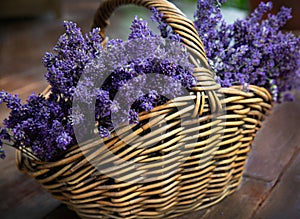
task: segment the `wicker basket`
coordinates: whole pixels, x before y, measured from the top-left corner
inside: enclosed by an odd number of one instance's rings
[[[82,218],[173,218],[188,212],[204,209],[219,202],[237,189],[241,181],[246,160],[251,144],[267,113],[272,108],[271,97],[266,89],[250,85],[246,93],[241,86],[226,88],[220,88],[214,79],[214,75],[209,69],[202,43],[191,21],[186,18],[184,14],[173,5],[165,0],[105,0],[98,9],[94,21],[94,26],[100,26],[103,31],[111,14],[119,5],[132,3],[150,9],[154,7],[164,14],[164,18],[168,23],[179,35],[191,54],[190,59],[195,64],[194,74],[198,80],[197,85],[191,89],[189,96],[178,98],[155,108],[149,113],[141,113],[140,118],[141,122],[133,128],[126,126],[117,131],[115,135],[102,141],[95,139],[80,147],[75,145],[67,151],[63,159],[55,162],[41,162],[33,159],[19,151],[17,158],[18,168],[34,178],[57,199],[64,203]],[[103,172],[91,164],[90,160],[98,160],[98,164],[103,166]],[[156,127],[158,131],[151,132],[151,128]],[[118,159],[123,159],[123,163],[119,165]],[[159,130],[166,130],[162,135]],[[50,91],[46,89],[44,96]],[[175,106],[181,106],[179,111]],[[107,151],[113,152],[113,157]],[[153,146],[149,147],[150,142]]]

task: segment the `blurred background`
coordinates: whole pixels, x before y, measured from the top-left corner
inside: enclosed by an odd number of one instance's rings
[[[61,21],[68,20],[76,22],[83,32],[89,31],[95,11],[101,1],[97,0],[0,0],[0,88],[13,93],[18,93],[23,100],[33,92],[40,93],[48,85],[43,76],[45,69],[40,61],[46,51],[51,51],[58,38],[64,31]],[[18,171],[15,164],[15,150],[6,147],[7,157],[4,161],[0,160],[0,219],[16,219],[20,218],[41,219],[60,204],[38,186],[36,182]],[[258,183],[254,180],[248,180],[245,194],[231,203],[238,205],[244,203],[247,198],[254,204],[252,193],[258,197],[266,195],[272,186],[271,182],[278,180],[278,176],[282,176],[281,172],[294,156],[292,152],[294,145],[290,151],[285,149],[276,150],[275,158],[268,158],[270,151],[253,152],[265,162],[269,160],[268,165],[273,167],[272,177]],[[111,20],[111,25],[108,29],[108,35],[112,38],[121,38],[125,39],[129,32],[130,24],[136,14],[150,21],[150,13],[144,9],[132,6],[128,6],[118,10]],[[229,0],[222,9],[226,21],[231,22],[238,18],[243,18],[258,4],[259,0]],[[274,13],[283,3],[292,8],[294,17],[284,28],[296,32],[300,29],[299,12],[299,0],[274,0]],[[196,0],[172,0],[191,20],[196,8]],[[298,118],[296,112],[290,109],[290,119],[281,118],[297,131],[297,119],[291,118]],[[0,124],[9,112],[5,107],[0,105]],[[300,194],[298,194],[298,207],[294,208],[299,214]],[[300,109],[299,105],[288,105],[292,108]],[[282,124],[275,122],[274,126],[280,128]],[[253,166],[252,171],[257,172],[257,168]],[[50,218],[64,218],[60,216],[53,216]],[[268,166],[265,166],[265,172],[268,173]],[[226,215],[226,211],[221,211],[222,215]],[[274,161],[282,159],[279,164]],[[254,158],[252,163],[258,162]],[[243,214],[248,214],[246,209]],[[229,216],[225,218],[235,218]],[[227,212],[236,212],[231,210]]]

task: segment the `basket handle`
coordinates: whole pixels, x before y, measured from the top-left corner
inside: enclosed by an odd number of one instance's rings
[[[134,4],[138,6],[142,6],[150,10],[154,7],[158,10],[158,12],[163,14],[163,18],[181,38],[182,43],[187,47],[196,70],[195,70],[194,74],[197,78],[198,82],[196,87],[191,89],[198,92],[206,92],[208,96],[210,103],[212,112],[218,111],[218,109],[222,108],[219,99],[216,94],[215,91],[219,89],[220,85],[215,82],[214,74],[210,69],[206,56],[203,44],[193,23],[193,22],[186,18],[186,16],[172,3],[166,0],[103,0],[100,5],[95,14],[92,27],[100,27],[101,29],[100,35],[104,38],[105,36],[105,28],[109,23],[109,17],[111,16],[115,9],[122,5],[130,4]]]
[[[103,0],[94,17],[93,27],[101,27],[101,36],[104,37],[105,35],[105,28],[109,23],[108,19],[111,15],[115,9],[122,5],[133,4],[147,8],[150,10],[154,7],[161,13],[163,13],[163,18],[173,29],[181,38],[183,43],[195,54],[197,54],[203,64],[208,67],[207,61],[203,45],[195,28],[193,24],[175,5],[171,3],[166,0]]]

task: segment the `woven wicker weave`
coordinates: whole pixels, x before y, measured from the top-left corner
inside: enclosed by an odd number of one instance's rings
[[[152,112],[140,114],[140,123],[132,127],[124,127],[103,142],[98,139],[93,140],[80,147],[76,145],[67,151],[63,159],[55,162],[43,162],[35,160],[22,153],[18,153],[17,161],[19,169],[33,177],[48,191],[56,198],[66,204],[82,218],[173,218],[191,211],[201,210],[219,202],[228,195],[235,191],[241,182],[243,172],[250,146],[266,115],[271,108],[271,97],[266,89],[250,85],[247,93],[243,91],[241,86],[222,88],[215,82],[213,73],[209,70],[202,43],[192,23],[172,4],[164,0],[105,0],[97,11],[94,22],[94,26],[100,26],[103,31],[111,14],[119,5],[132,3],[149,8],[155,7],[164,14],[164,18],[181,37],[191,54],[191,60],[195,66],[194,74],[198,80],[197,86],[191,88],[189,96],[178,98],[155,108]],[[97,160],[100,167],[106,168],[104,172],[110,174],[104,174],[91,164],[89,160]],[[123,159],[124,163],[118,165],[118,159]],[[110,156],[107,150],[113,152],[115,156]],[[44,96],[50,91],[45,89]],[[180,111],[175,107],[180,105]],[[151,131],[155,126],[157,131]]]

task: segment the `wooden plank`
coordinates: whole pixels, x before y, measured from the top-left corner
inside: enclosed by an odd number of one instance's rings
[[[39,93],[46,87],[46,81],[43,77],[45,70],[42,65],[41,59],[45,51],[52,47],[53,42],[57,37],[55,31],[51,34],[47,35],[49,29],[53,28],[53,24],[48,26],[42,25],[47,28],[41,28],[39,22],[27,22],[15,24],[13,23],[2,26],[0,35],[2,40],[0,49],[1,53],[0,60],[0,90],[3,89],[12,93],[18,93],[24,101],[32,92]],[[7,156],[5,160],[0,160],[0,192],[1,196],[0,203],[0,219],[17,219],[22,218],[39,219],[43,217],[58,206],[59,202],[52,198],[50,194],[43,190],[35,180],[21,173],[17,168],[15,162],[15,150],[4,145]],[[0,124],[2,125],[2,120],[8,116],[9,110],[1,104],[0,109]],[[56,20],[56,26],[61,25]]]
[[[299,127],[300,117],[300,94],[298,91],[295,102],[284,103],[274,108],[273,113],[264,123],[262,128],[256,137],[251,151],[249,157],[246,169],[246,174],[256,178],[262,179],[266,181],[271,181],[275,182],[279,174],[284,168],[291,158],[296,148],[300,146],[300,131]]]
[[[78,215],[77,217],[77,214],[70,210],[64,205],[60,205],[60,206],[55,209],[55,210],[50,213],[45,217],[42,219],[57,219],[61,218],[66,219],[80,219]]]
[[[26,20],[2,22],[0,26],[0,90],[3,89],[13,93],[18,93],[24,101],[32,92],[39,93],[46,87],[47,83],[43,76],[46,71],[41,62],[43,56],[47,51],[51,51],[57,40],[64,30],[62,23],[64,19],[76,22],[85,32],[89,30],[93,14],[100,2],[95,0],[86,2],[79,1],[76,3],[69,1],[64,3],[63,19],[60,20],[42,19],[30,19]],[[21,218],[36,219],[40,219],[44,217],[55,209],[61,204],[54,199],[46,191],[42,190],[36,181],[23,174],[16,168],[15,159],[15,150],[5,146],[7,155],[6,160],[0,160],[0,219],[17,219]],[[8,116],[9,110],[1,104],[0,109],[0,125],[4,119]],[[54,218],[63,218],[59,216]]]
[[[296,102],[281,105],[275,109],[274,113],[264,125],[265,127],[257,137],[251,151],[246,173],[249,177],[245,179],[240,190],[206,211],[189,213],[179,219],[213,218],[244,219],[250,218],[253,212],[258,208],[260,203],[264,200],[263,206],[257,213],[257,217],[265,219],[272,218],[298,218],[299,206],[299,173],[297,169],[299,161],[292,165],[276,185],[278,177],[282,174],[299,144],[299,119],[300,99],[298,94]],[[35,20],[27,22],[1,25],[0,38],[0,91],[4,88],[12,92],[19,92],[22,98],[26,97],[33,91],[38,92],[43,89],[45,81],[42,76],[44,72],[41,61],[44,52],[50,51],[63,29],[60,21]],[[7,149],[8,158],[4,161],[0,160],[0,219],[16,219],[20,218],[39,219],[65,218],[78,219],[76,215],[51,197],[47,192],[43,191],[34,180],[20,173],[15,166],[14,149]],[[93,14],[99,3],[98,1],[92,0],[85,2],[79,0],[75,2],[68,1],[64,8],[64,19],[76,21],[85,33],[89,30]],[[120,37],[120,33],[114,30],[120,26],[120,30],[127,18],[120,20],[112,20],[112,33]],[[0,106],[0,120],[9,112]],[[276,217],[281,215],[279,210],[286,214],[282,217]],[[274,192],[268,193],[272,186]]]
[[[250,219],[253,212],[258,206],[261,200],[268,192],[272,185],[269,183],[249,178],[245,178],[239,190],[234,193],[223,200],[223,201],[208,209],[206,214],[201,219]]]
[[[17,168],[15,164],[15,150],[10,148],[6,148],[7,156],[6,160],[0,160],[0,190],[1,194],[0,205],[0,219],[21,219],[25,218],[32,219],[39,219],[46,215],[50,211],[56,208],[59,204],[59,202],[52,198],[50,194],[43,190],[35,180],[30,178],[26,175],[21,173]]]
[[[62,20],[66,19],[76,21],[84,30],[89,30],[93,13],[96,9],[95,5],[100,3],[95,1],[92,7],[82,10],[82,0],[80,7],[72,2],[64,3],[66,7],[64,10],[64,18],[60,20],[42,19],[30,19],[26,20],[2,22],[0,28],[0,90],[4,89],[10,92],[20,94],[20,97],[25,100],[32,92],[39,93],[45,88],[47,83],[43,76],[46,71],[41,62],[44,53],[51,50],[58,38],[63,32]],[[22,218],[35,219],[40,219],[56,208],[60,203],[54,199],[38,185],[36,181],[23,174],[16,168],[15,159],[15,150],[5,146],[7,155],[6,160],[0,160],[0,219],[15,219]],[[2,105],[0,107],[0,124],[8,116],[9,110]]]
[[[274,188],[268,199],[264,202],[260,210],[255,214],[254,219],[281,219],[285,218],[290,219],[296,219],[300,218],[300,158],[300,150],[298,150],[295,157],[292,161],[291,165],[281,178],[278,183]]]
[[[175,218],[178,219],[198,219],[203,217],[203,216],[206,212],[206,210],[202,210],[202,211],[187,213],[183,216]]]

